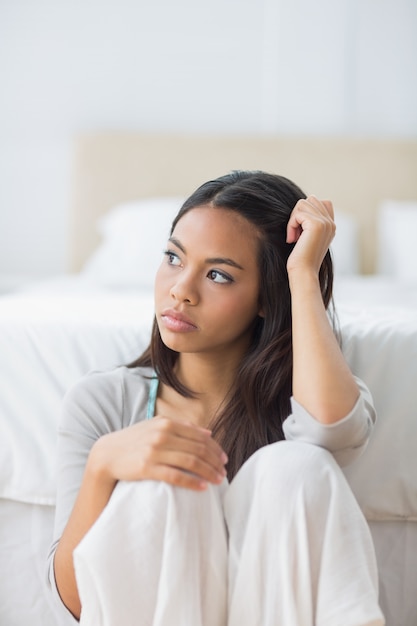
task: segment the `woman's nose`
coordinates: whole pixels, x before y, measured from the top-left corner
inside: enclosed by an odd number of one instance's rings
[[[179,302],[185,302],[189,304],[193,305],[197,304],[199,298],[197,290],[191,277],[184,274],[182,274],[172,286],[170,290],[170,294],[173,299]]]

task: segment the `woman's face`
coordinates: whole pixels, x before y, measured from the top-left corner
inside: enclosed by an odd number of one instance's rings
[[[257,262],[259,241],[259,236],[255,227],[237,213],[227,209],[203,206],[192,209],[179,220],[169,240],[164,259],[156,275],[155,290],[155,308],[157,321],[163,342],[172,350],[183,353],[224,353],[229,359],[243,354],[249,345],[254,319],[261,313],[259,303],[259,271]]]

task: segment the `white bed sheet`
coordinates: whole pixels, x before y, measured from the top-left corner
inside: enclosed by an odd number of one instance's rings
[[[396,311],[389,308],[358,309],[341,307],[339,317],[343,332],[343,349],[352,370],[366,382],[373,396],[378,418],[373,434],[365,454],[344,471],[368,520],[417,520],[417,474],[416,470],[417,448],[417,397],[416,374],[417,352],[417,316],[415,311],[405,309]]]
[[[366,453],[354,464],[344,471],[357,498],[368,520],[379,521],[417,521],[417,381],[416,377],[417,349],[417,284],[412,282],[401,282],[385,276],[356,276],[337,280],[335,288],[335,300],[343,336],[343,350],[352,370],[366,382],[372,392],[378,416],[377,423]]]
[[[386,626],[417,626],[417,597],[416,590],[417,568],[417,523],[408,521],[386,521],[384,522],[370,522],[369,524],[375,548],[379,573],[379,595],[380,605],[386,620]]]

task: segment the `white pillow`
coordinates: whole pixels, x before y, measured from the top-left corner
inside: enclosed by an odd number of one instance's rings
[[[417,202],[407,201],[398,201],[386,200],[380,205],[378,219],[378,246],[377,269],[379,273],[391,276],[401,281],[410,282],[417,282]]]
[[[118,287],[153,288],[155,274],[159,266],[173,220],[185,199],[177,197],[154,197],[144,200],[132,202],[117,206],[107,213],[99,222],[99,230],[102,236],[102,243],[86,263],[80,274],[103,286]]]
[[[334,270],[336,275],[350,275],[359,273],[359,253],[358,230],[357,223],[354,217],[337,210],[335,212],[336,233],[331,246],[331,250],[334,263]]]

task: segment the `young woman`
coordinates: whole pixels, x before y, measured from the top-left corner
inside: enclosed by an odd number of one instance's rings
[[[88,625],[147,626],[358,626],[384,624],[377,600],[377,578],[373,549],[367,525],[338,465],[353,460],[365,448],[375,416],[367,388],[349,372],[326,312],[331,301],[333,273],[329,247],[335,231],[332,204],[306,195],[288,179],[260,172],[235,172],[200,186],[186,201],[174,221],[164,257],[155,281],[155,319],[149,348],[133,365],[87,376],[67,394],[59,436],[59,470],[55,538],[50,555],[50,582],[73,617]]]

